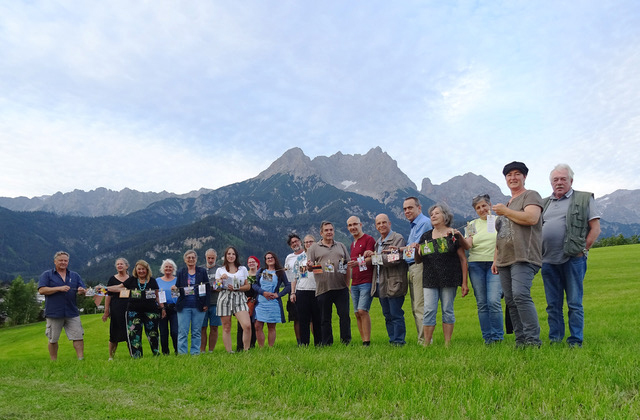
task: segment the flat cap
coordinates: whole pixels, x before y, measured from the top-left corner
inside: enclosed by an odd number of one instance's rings
[[[509,163],[504,167],[503,171],[503,175],[505,176],[510,172],[513,170],[517,170],[521,172],[523,175],[527,176],[528,172],[528,168],[525,164],[521,162],[514,161],[510,163]]]

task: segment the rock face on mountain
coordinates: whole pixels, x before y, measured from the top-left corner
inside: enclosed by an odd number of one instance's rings
[[[617,190],[612,193],[596,199],[596,204],[601,213],[602,219],[625,224],[640,223],[640,190]]]
[[[454,211],[468,217],[477,217],[476,213],[471,206],[472,199],[476,196],[482,194],[487,194],[490,196],[492,203],[506,203],[509,198],[502,193],[499,187],[482,176],[471,173],[467,173],[461,176],[457,176],[439,185],[433,185],[429,178],[423,179],[420,192],[426,196],[437,202],[444,202],[450,206]]]
[[[169,198],[185,198],[196,197],[212,190],[202,188],[200,190],[180,195],[163,191],[159,193],[153,192],[141,192],[127,188],[120,191],[115,191],[104,188],[99,188],[89,191],[75,190],[68,193],[58,192],[50,196],[43,196],[31,198],[22,197],[14,198],[0,197],[0,206],[15,211],[42,211],[62,215],[95,217],[102,216],[123,216],[145,208],[155,202]]]
[[[287,151],[268,168],[255,178],[259,179],[267,179],[278,173],[290,174],[298,179],[314,175],[331,185],[342,190],[368,196],[380,200],[387,193],[406,188],[416,189],[415,184],[397,167],[397,162],[379,147],[370,150],[364,155],[357,154],[353,155],[343,154],[339,152],[331,156],[318,156],[312,160],[304,154],[300,148],[294,148]]]
[[[164,218],[169,218],[175,222],[194,220],[213,214],[240,220],[248,213],[264,220],[281,215],[285,217],[314,210],[319,204],[306,193],[314,191],[325,191],[321,186],[329,185],[342,191],[354,193],[374,199],[386,205],[416,193],[416,186],[398,167],[397,162],[378,146],[363,154],[350,155],[339,152],[329,156],[319,156],[311,159],[298,147],[287,151],[264,171],[251,180],[262,182],[254,185],[250,191],[235,191],[238,187],[242,190],[246,184],[239,183],[223,187],[216,190],[203,189],[180,195],[167,192],[140,192],[126,188],[120,191],[99,188],[87,192],[79,190],[32,198],[21,197],[13,198],[0,197],[0,206],[15,211],[42,211],[59,215],[94,217],[105,216],[126,216],[150,207],[154,210],[144,216],[159,222]],[[479,194],[488,193],[493,203],[506,202],[509,198],[503,194],[499,187],[480,175],[468,173],[455,177],[439,185],[434,185],[429,178],[423,179],[420,192],[431,200],[447,202],[454,212],[466,218],[477,216],[471,206],[471,199]],[[640,224],[640,190],[619,190],[596,200],[603,219],[613,223],[628,224]],[[282,194],[280,207],[273,203],[265,208],[258,206],[254,193],[259,190],[264,194]],[[242,194],[246,200],[234,203],[231,207],[223,206],[236,194]],[[292,176],[291,180],[275,182],[272,178],[277,175]],[[322,196],[319,200],[330,204],[332,197]],[[393,208],[398,217],[402,219],[401,210]]]

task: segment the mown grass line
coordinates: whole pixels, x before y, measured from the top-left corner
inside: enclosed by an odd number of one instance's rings
[[[118,350],[116,361],[107,362],[108,325],[102,323],[99,315],[82,316],[86,337],[86,361],[76,362],[71,344],[63,340],[60,345],[60,360],[52,364],[48,359],[43,323],[0,330],[0,418],[309,418],[313,419],[346,418],[640,418],[640,341],[638,331],[640,307],[638,276],[640,244],[592,250],[585,285],[586,328],[583,349],[548,345],[544,292],[539,275],[534,282],[533,293],[541,324],[544,346],[540,349],[514,350],[512,335],[503,344],[487,347],[482,344],[473,296],[456,299],[456,325],[451,348],[442,347],[442,331],[437,331],[434,346],[426,349],[418,346],[412,323],[407,317],[408,345],[398,349],[387,344],[382,315],[377,300],[372,307],[373,343],[371,349],[360,346],[354,318],[352,324],[354,342],[349,346],[335,345],[330,348],[297,348],[291,324],[279,325],[276,347],[228,356],[220,345],[214,353],[193,357],[145,357],[139,361],[127,358],[125,346]],[[410,312],[407,299],[404,311]]]

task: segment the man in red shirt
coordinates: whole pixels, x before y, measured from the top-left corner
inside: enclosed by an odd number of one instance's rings
[[[369,311],[372,302],[371,287],[373,272],[371,261],[371,257],[364,257],[365,251],[375,251],[375,239],[369,235],[363,233],[361,220],[356,216],[351,216],[347,221],[348,228],[349,232],[353,235],[354,239],[350,247],[350,260],[348,264],[351,281],[351,292],[354,310],[356,316],[358,328],[364,346],[369,346],[371,338],[371,322]]]

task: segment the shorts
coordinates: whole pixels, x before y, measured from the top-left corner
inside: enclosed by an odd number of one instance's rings
[[[245,293],[238,291],[222,290],[219,295],[216,312],[216,315],[220,317],[227,316],[231,316],[238,312],[244,311],[248,312],[247,299]]]
[[[369,311],[372,302],[371,289],[372,286],[370,282],[357,285],[352,285],[351,290],[354,312],[356,312],[359,310]]]
[[[46,327],[45,334],[48,338],[50,343],[58,343],[62,329],[64,328],[68,339],[74,341],[83,340],[84,331],[79,316],[78,317],[66,318],[46,318]]]
[[[217,309],[217,305],[213,305],[209,306],[207,311],[205,314],[203,321],[202,328],[206,328],[208,325],[213,327],[214,326],[220,326],[222,325],[220,317],[216,314]]]

